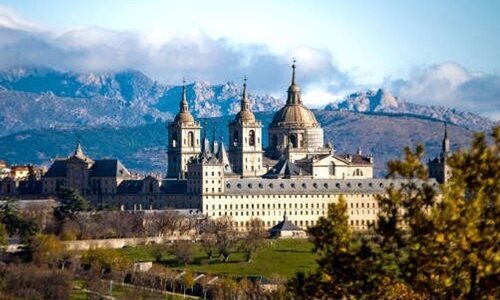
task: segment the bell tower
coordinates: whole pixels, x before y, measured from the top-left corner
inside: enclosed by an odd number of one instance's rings
[[[229,123],[229,135],[230,139],[229,144],[230,160],[234,173],[239,174],[244,177],[258,176],[264,173],[262,165],[262,124],[257,120],[250,109],[250,105],[247,94],[246,77],[244,80],[242,97],[240,105],[240,110],[233,121]]]
[[[201,128],[200,123],[195,120],[189,110],[186,94],[185,81],[183,81],[182,92],[182,96],[180,104],[180,109],[174,120],[168,125],[168,167],[167,178],[186,178],[187,164],[191,158],[196,157],[201,152],[200,134]]]

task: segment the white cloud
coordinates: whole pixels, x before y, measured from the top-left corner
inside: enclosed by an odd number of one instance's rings
[[[249,79],[249,88],[256,92],[281,93],[282,98],[289,83],[291,71],[290,67],[292,56],[298,59],[298,81],[305,90],[310,83],[320,83],[328,90],[348,84],[349,80],[348,76],[336,67],[329,51],[303,47],[293,49],[286,53],[274,53],[263,44],[239,44],[227,39],[214,39],[200,32],[192,32],[188,34],[159,36],[157,33],[147,34],[125,31],[116,31],[93,27],[81,27],[71,28],[59,34],[53,32],[36,30],[26,26],[2,26],[2,14],[0,14],[0,69],[5,69],[22,66],[47,66],[63,71],[86,72],[99,72],[135,69],[163,82],[172,84],[179,83],[184,76],[189,80],[203,80],[214,83],[221,83],[233,80],[239,81],[246,75]],[[25,24],[19,19],[19,24]]]
[[[471,72],[459,64],[452,62],[448,62],[431,66],[426,68],[414,70],[408,79],[388,80],[385,84],[394,94],[405,100],[412,102],[430,105],[441,105],[455,108],[459,110],[475,112],[495,120],[500,119],[500,75],[489,75],[475,72]]]
[[[301,46],[284,53],[275,53],[264,44],[241,44],[228,39],[214,39],[201,32],[177,33],[150,32],[145,34],[127,31],[116,31],[93,27],[80,27],[70,28],[58,34],[45,29],[41,26],[19,18],[8,8],[0,6],[0,69],[24,66],[48,66],[62,71],[85,72],[97,72],[135,69],[165,83],[177,84],[185,77],[189,80],[203,80],[213,83],[221,83],[232,80],[239,81],[246,75],[249,79],[249,89],[253,92],[265,92],[283,98],[290,79],[292,56],[297,59],[297,79],[304,93],[303,99],[307,105],[318,107],[341,98],[342,94],[366,88],[352,80],[352,73],[339,70],[329,50]],[[500,119],[500,76],[474,73],[453,61],[414,70],[407,79],[389,79],[383,84],[399,97],[415,103],[442,105],[478,113],[496,120]]]

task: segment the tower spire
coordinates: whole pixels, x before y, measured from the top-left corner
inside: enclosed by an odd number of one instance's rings
[[[444,135],[442,143],[442,156],[445,157],[449,156],[450,152],[450,142],[448,137],[448,133],[447,124],[445,121],[444,125],[445,129],[444,131]]]
[[[301,104],[300,89],[298,85],[297,85],[295,81],[296,73],[296,61],[294,57],[292,67],[292,78],[290,87],[288,88],[288,92],[287,105]]]
[[[249,105],[250,106],[247,96],[247,78],[245,75],[244,79],[243,90],[241,104],[241,111],[249,110],[250,109]]]
[[[183,77],[182,92],[182,97],[180,105],[180,112],[187,112],[188,110],[188,104],[186,94],[186,90],[185,85],[186,81]]]

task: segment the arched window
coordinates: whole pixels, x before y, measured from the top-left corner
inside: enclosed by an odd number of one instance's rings
[[[172,147],[174,147],[174,149],[177,145],[177,139],[178,137],[176,132],[175,131],[172,135]]]
[[[334,162],[331,162],[329,170],[330,175],[335,175],[335,166]]]
[[[194,133],[191,131],[189,131],[188,134],[188,146],[190,147],[194,147]]]
[[[255,132],[254,130],[250,130],[249,133],[249,145],[251,146],[255,146]]]
[[[235,146],[237,146],[239,142],[239,135],[238,130],[235,130],[233,133],[233,137],[232,138],[234,147]]]
[[[297,148],[298,146],[297,142],[297,138],[295,134],[291,134],[293,135],[290,135],[289,139],[290,143],[291,144],[293,148]]]

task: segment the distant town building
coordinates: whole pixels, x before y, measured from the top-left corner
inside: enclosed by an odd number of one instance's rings
[[[2,179],[10,175],[11,170],[8,165],[6,161],[4,160],[0,160],[0,179]]]
[[[225,216],[232,218],[237,229],[245,230],[252,219],[259,218],[265,227],[278,236],[299,236],[307,227],[315,224],[320,217],[327,214],[328,204],[336,202],[342,194],[348,205],[349,223],[355,230],[364,230],[376,221],[379,210],[376,196],[385,193],[388,187],[400,186],[405,180],[373,178],[374,157],[359,150],[355,153],[337,153],[332,143],[325,144],[323,131],[313,112],[302,103],[300,88],[295,80],[296,66],[292,65],[292,78],[286,105],[275,114],[268,130],[268,146],[263,148],[262,125],[252,112],[247,93],[247,84],[245,79],[239,112],[228,126],[230,140],[227,150],[222,140],[214,136],[209,141],[207,130],[190,114],[184,87],[180,101],[179,112],[168,126],[168,170],[165,178],[152,177],[134,178],[118,159],[93,160],[85,154],[79,140],[74,151],[68,158],[55,160],[41,180],[33,179],[19,180],[7,177],[0,181],[0,193],[21,198],[48,197],[55,195],[63,187],[77,190],[92,202],[113,205],[125,210],[144,210],[179,209],[192,211],[213,218]],[[446,129],[441,158],[429,162],[430,176],[444,183],[449,173],[445,158],[449,155],[449,141]],[[438,188],[438,182],[432,178],[426,183]]]

